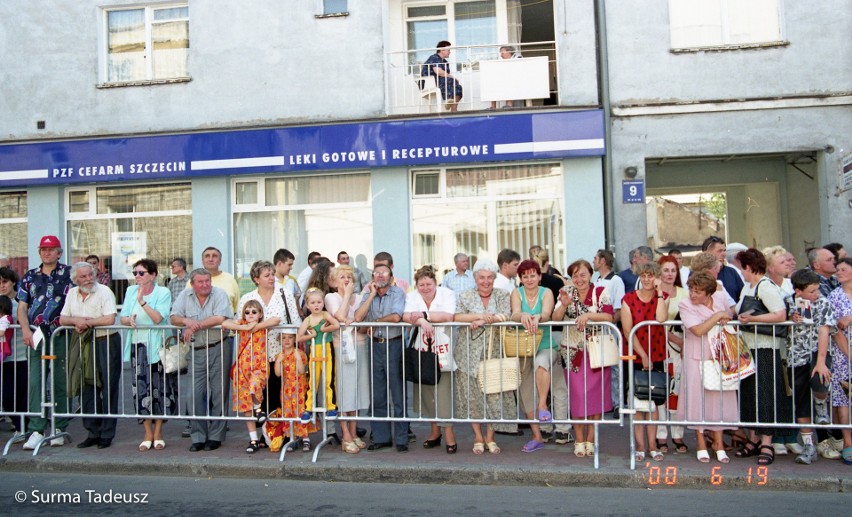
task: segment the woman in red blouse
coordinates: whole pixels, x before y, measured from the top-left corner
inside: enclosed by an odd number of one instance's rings
[[[625,342],[625,355],[635,355],[634,366],[641,366],[641,370],[665,371],[666,349],[666,334],[665,327],[661,325],[643,326],[635,332],[632,347],[625,341],[635,326],[644,321],[664,322],[667,318],[667,295],[662,291],[660,266],[655,261],[637,267],[635,272],[639,277],[639,289],[625,295],[622,300],[621,320]],[[646,436],[648,445],[656,442],[656,425],[636,425],[635,433],[636,439],[636,462],[644,460],[646,447]],[[652,421],[657,409],[656,405],[650,400],[634,398],[635,420],[645,420]],[[653,445],[649,455],[656,461],[663,460],[663,453]]]

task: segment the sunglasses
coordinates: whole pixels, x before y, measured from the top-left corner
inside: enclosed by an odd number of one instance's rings
[[[261,313],[257,310],[251,309],[252,310],[248,310],[244,311],[244,315],[249,315],[249,314],[253,315],[257,315]]]
[[[140,271],[136,270],[138,271],[133,271],[133,275],[136,276],[143,276],[149,272],[147,271]]]

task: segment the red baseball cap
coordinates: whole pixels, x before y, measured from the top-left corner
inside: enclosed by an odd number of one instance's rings
[[[50,235],[46,235],[41,238],[38,249],[45,248],[61,248],[61,244],[57,236]]]

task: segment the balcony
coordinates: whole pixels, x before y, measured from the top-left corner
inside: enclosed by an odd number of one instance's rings
[[[459,112],[493,109],[523,109],[556,105],[559,101],[555,41],[543,41],[511,45],[524,57],[505,59],[500,58],[500,45],[453,46],[448,60],[451,66],[451,73],[463,87],[464,95],[458,107]],[[386,110],[389,115],[398,115],[448,113],[449,109],[437,88],[434,76],[420,77],[422,64],[435,52],[435,48],[386,53],[387,85]]]

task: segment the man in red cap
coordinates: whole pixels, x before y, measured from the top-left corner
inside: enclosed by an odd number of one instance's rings
[[[49,346],[51,334],[59,325],[60,313],[65,303],[66,296],[72,285],[69,267],[59,262],[63,251],[59,239],[52,235],[45,235],[40,241],[38,251],[42,262],[39,267],[29,270],[21,281],[17,297],[19,302],[17,312],[24,344],[29,347],[29,411],[41,413],[41,354],[49,351],[44,348]],[[54,380],[52,397],[57,411],[67,413],[66,347],[64,340],[57,340],[55,351],[56,359],[48,363],[47,368],[54,367],[53,376]],[[29,430],[33,431],[30,437],[24,445],[24,449],[33,450],[44,438],[44,434],[49,422],[45,418],[35,417],[30,419]],[[33,336],[30,325],[39,327],[44,335],[44,342],[38,350],[34,349]],[[56,431],[64,431],[68,423],[68,419],[56,418]],[[64,444],[64,438],[55,438],[49,443],[53,446],[60,446]]]

